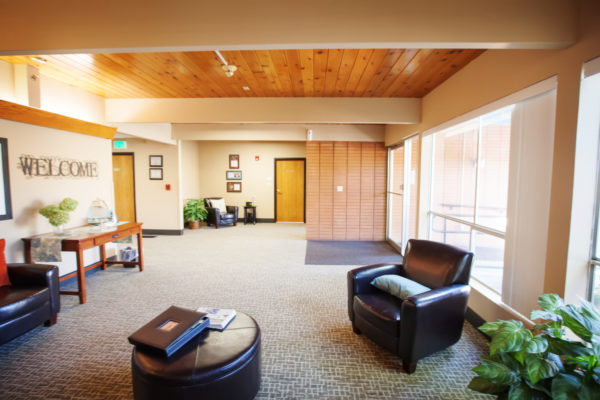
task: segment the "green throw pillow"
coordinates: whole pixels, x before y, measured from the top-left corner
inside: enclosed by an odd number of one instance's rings
[[[426,292],[431,289],[407,278],[397,275],[383,275],[374,279],[370,284],[402,300],[406,300],[408,297]]]

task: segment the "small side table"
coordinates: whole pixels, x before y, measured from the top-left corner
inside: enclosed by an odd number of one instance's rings
[[[256,206],[244,206],[244,224],[245,224],[252,222],[255,226],[256,222]]]

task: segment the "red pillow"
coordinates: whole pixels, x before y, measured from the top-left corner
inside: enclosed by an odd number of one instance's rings
[[[5,286],[10,286],[11,284],[8,274],[6,261],[4,253],[5,245],[6,244],[5,239],[0,239],[0,287]]]

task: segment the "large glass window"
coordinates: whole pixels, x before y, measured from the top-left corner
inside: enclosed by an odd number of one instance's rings
[[[506,230],[511,114],[514,106],[509,106],[436,133],[433,138],[433,153],[431,206],[429,230],[429,238],[475,252],[472,276],[496,292],[501,293],[504,259],[504,243]]]

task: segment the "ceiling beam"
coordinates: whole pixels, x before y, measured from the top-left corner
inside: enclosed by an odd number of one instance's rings
[[[172,98],[167,99],[106,99],[106,121],[113,123],[137,123],[160,122],[183,123],[315,123],[369,124],[411,124],[420,122],[421,99],[415,98],[205,98]]]
[[[186,51],[239,49],[379,48],[565,48],[576,41],[578,1],[562,0],[422,0],[308,0],[292,2],[277,0],[229,0],[224,2],[189,0],[162,1],[156,0],[108,0],[91,2],[74,0],[41,1],[21,0],[5,2],[0,15],[0,54],[104,53],[111,52]]]

